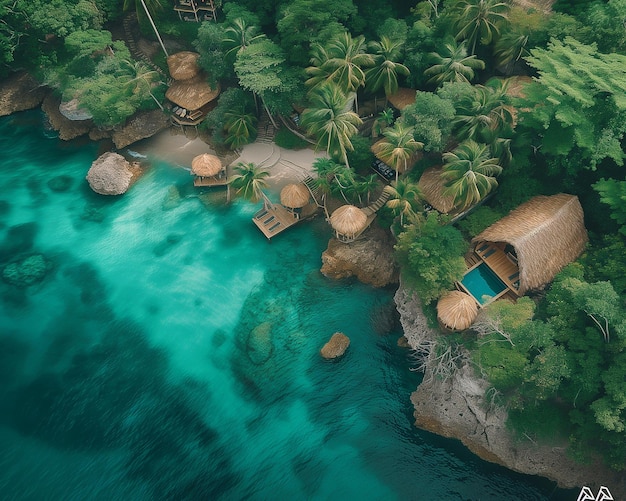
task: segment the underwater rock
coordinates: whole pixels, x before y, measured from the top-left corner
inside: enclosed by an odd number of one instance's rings
[[[328,342],[324,345],[320,351],[321,356],[327,359],[334,359],[342,356],[350,345],[350,339],[344,334],[340,332],[335,332],[332,336]]]
[[[263,322],[250,331],[246,344],[247,354],[252,362],[257,365],[261,365],[268,361],[272,355],[273,349],[272,336],[271,338],[272,324],[269,322]]]
[[[94,192],[104,195],[117,195],[125,193],[130,186],[133,179],[133,174],[130,163],[123,157],[117,153],[107,152],[94,161],[87,174],[86,179]]]
[[[5,282],[18,287],[24,288],[39,282],[43,279],[50,268],[50,264],[46,260],[41,254],[36,254],[17,262],[11,263],[4,268],[2,273],[2,277]]]
[[[71,188],[73,181],[72,177],[67,175],[60,175],[52,178],[48,180],[47,184],[50,189],[55,192],[63,192],[67,191]]]
[[[175,186],[169,186],[167,193],[162,205],[163,210],[170,210],[175,208],[179,206],[182,200],[181,195],[179,189]]]
[[[328,248],[322,253],[322,262],[321,273],[329,278],[340,279],[354,276],[363,283],[378,287],[383,287],[398,282],[398,272],[393,255],[393,248],[385,231],[379,228],[371,228],[360,239],[350,243],[343,243],[334,238],[329,241]]]

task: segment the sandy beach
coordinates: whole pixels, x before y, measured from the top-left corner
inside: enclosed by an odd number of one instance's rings
[[[229,167],[230,172],[240,162],[246,163],[250,162],[267,170],[271,174],[266,180],[271,192],[278,192],[287,184],[300,181],[308,175],[314,176],[313,164],[317,157],[326,157],[326,152],[315,152],[311,147],[299,150],[288,150],[269,142],[260,141],[243,146],[239,153],[231,152],[227,155],[218,155]],[[205,153],[216,154],[209,144],[199,138],[191,139],[181,134],[176,134],[167,130],[130,148],[129,151],[151,158],[158,158],[181,168],[189,169],[192,161],[195,156]]]

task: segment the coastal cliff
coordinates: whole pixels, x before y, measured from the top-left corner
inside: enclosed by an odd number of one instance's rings
[[[517,472],[546,477],[556,482],[561,488],[577,488],[588,486],[595,492],[603,485],[608,487],[615,499],[626,499],[626,478],[600,464],[583,465],[572,460],[566,455],[566,444],[554,445],[541,445],[529,439],[517,440],[506,427],[507,414],[505,408],[489,406],[484,394],[488,387],[487,381],[477,376],[470,364],[466,362],[451,377],[445,380],[433,376],[427,367],[423,381],[411,397],[415,410],[415,426],[439,435],[459,440],[474,453],[483,459],[503,466]],[[401,285],[395,296],[395,300],[404,332],[411,348],[416,349],[427,345],[443,334],[428,326],[419,298]]]

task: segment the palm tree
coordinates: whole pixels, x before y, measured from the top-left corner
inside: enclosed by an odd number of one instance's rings
[[[244,105],[224,113],[224,128],[227,134],[225,142],[231,149],[235,149],[249,143],[256,136],[257,132],[256,126],[257,118],[254,114],[246,112]]]
[[[513,110],[509,104],[507,94],[508,80],[492,79],[485,86],[477,85],[473,87],[473,93],[463,98],[458,104],[456,116],[453,123],[457,137],[462,140],[467,139],[483,142],[491,142],[507,129],[513,125]]]
[[[479,144],[472,140],[467,140],[459,145],[453,152],[447,152],[442,155],[444,162],[443,170],[441,175],[445,183],[444,194],[454,196],[455,206],[464,209],[479,202],[498,185],[496,178],[501,172],[502,168],[498,163],[498,159],[492,157],[489,146],[485,144]]]
[[[365,40],[362,35],[353,39],[350,33],[346,32],[328,41],[327,46],[314,45],[311,59],[312,65],[305,71],[312,76],[306,83],[314,88],[324,82],[335,82],[345,94],[356,94],[358,88],[365,85],[365,73],[363,69],[373,65],[374,61],[373,56],[365,52]],[[358,113],[358,102],[355,96],[355,104]]]
[[[264,39],[265,35],[261,33],[258,33],[259,29],[257,26],[252,25],[248,25],[246,21],[242,18],[236,18],[229,27],[225,29],[222,43],[226,51],[225,56],[228,57],[235,56],[239,51],[243,50],[254,42]]]
[[[481,70],[485,68],[485,63],[474,55],[468,56],[465,41],[458,45],[455,40],[445,44],[441,54],[436,52],[431,53],[431,56],[436,63],[424,71],[424,75],[432,77],[428,80],[428,83],[433,83],[438,86],[445,82],[470,82],[475,76],[475,70]]]
[[[375,66],[365,71],[366,85],[374,93],[381,89],[385,91],[385,107],[387,103],[388,96],[398,91],[398,75],[407,76],[411,73],[408,68],[402,64],[395,62],[399,57],[403,42],[394,42],[385,36],[381,36],[380,42],[370,42],[370,48],[374,55],[374,64]]]
[[[368,204],[370,203],[371,195],[380,185],[377,174],[372,174],[361,178],[358,184],[360,193],[366,195],[366,203]]]
[[[266,171],[252,163],[246,163],[240,162],[235,168],[236,174],[231,177],[230,183],[235,190],[237,194],[241,194],[244,198],[254,203],[258,202],[261,198],[265,198],[263,191],[268,186],[265,178],[269,176],[269,172]]]
[[[411,219],[417,219],[417,214],[414,209],[414,204],[418,203],[423,198],[419,188],[416,184],[400,180],[391,185],[384,188],[392,197],[384,204],[400,218],[400,225],[404,227],[404,215]]]
[[[331,156],[335,155],[342,159],[348,167],[347,151],[352,151],[353,147],[350,138],[358,132],[358,127],[363,123],[357,114],[347,109],[347,98],[336,84],[326,83],[312,90],[310,96],[311,107],[303,111],[301,118],[301,123],[308,133],[317,138],[317,148],[323,147]]]
[[[396,122],[394,126],[385,130],[383,134],[385,137],[375,145],[374,153],[378,156],[389,160],[396,173],[396,183],[398,180],[400,165],[403,165],[403,171],[407,171],[407,164],[409,160],[415,153],[423,148],[423,143],[416,141],[413,136],[413,129],[405,127],[401,122]]]
[[[530,55],[527,47],[529,40],[529,34],[515,31],[511,31],[503,34],[496,42],[494,49],[494,55],[499,64],[505,68],[507,74],[510,74],[515,64],[523,58]]]
[[[128,60],[124,60],[125,65],[129,68],[130,74],[122,78],[128,86],[133,88],[133,93],[139,93],[145,90],[150,96],[162,111],[163,107],[159,101],[152,92],[152,89],[155,84],[159,85],[163,84],[157,71],[149,69],[143,62],[135,62]]]
[[[394,111],[390,108],[386,108],[378,114],[377,118],[373,121],[371,133],[373,138],[378,137],[382,133],[384,129],[391,126],[395,120],[394,115]]]
[[[508,4],[504,2],[496,0],[462,0],[456,5],[455,14],[456,18],[455,27],[457,30],[456,40],[467,40],[471,48],[471,54],[475,54],[476,50],[476,46],[479,41],[481,45],[489,45],[500,33],[500,25],[507,21],[507,14],[510,8]]]
[[[140,12],[139,5],[141,5],[153,29],[163,51],[166,57],[170,57],[166,49],[159,33],[153,20],[149,10],[147,4],[149,4],[151,9],[156,11],[162,9],[165,4],[162,0],[124,0],[123,10],[125,11],[130,9],[134,4],[138,17]]]

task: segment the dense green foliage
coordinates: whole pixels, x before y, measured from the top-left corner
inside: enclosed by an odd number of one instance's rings
[[[237,148],[255,139],[259,117],[265,113],[278,124],[278,115],[299,118],[300,131],[331,157],[316,161],[317,183],[324,196],[363,205],[382,187],[370,170],[373,142],[380,141],[376,154],[389,158],[399,176],[387,190],[393,195],[381,212],[397,233],[397,251],[406,281],[431,305],[464,274],[467,242],[497,218],[537,194],[575,193],[583,204],[590,243],[578,263],[564,270],[547,290],[513,304],[497,302],[484,309],[474,329],[462,338],[471,350],[473,363],[492,384],[489,395],[495,403],[508,406],[511,426],[521,434],[546,439],[547,433],[570,438],[571,450],[580,457],[598,452],[613,468],[626,469],[626,308],[626,178],[624,168],[624,135],[626,131],[626,0],[556,2],[551,14],[495,0],[397,1],[347,0],[223,0],[216,22],[184,23],[167,1],[146,0],[146,6],[167,45],[195,49],[212,85],[220,83],[224,92],[201,126],[209,130],[216,145]],[[122,16],[136,10],[144,38],[158,40],[140,1],[131,0],[0,0],[0,77],[25,68],[65,100],[76,100],[101,128],[113,128],[140,110],[164,106],[165,76],[141,61],[135,61],[119,36]],[[432,211],[425,218],[424,203],[416,184],[425,167],[444,164],[446,192],[455,196],[457,208],[485,202],[456,227]],[[266,175],[253,165],[240,165],[233,186],[240,195],[259,200]],[[404,86],[416,90],[415,103],[392,111],[389,97]],[[303,143],[284,128],[276,139],[285,146]],[[165,69],[163,50],[152,61]],[[412,171],[408,163],[423,155]]]

